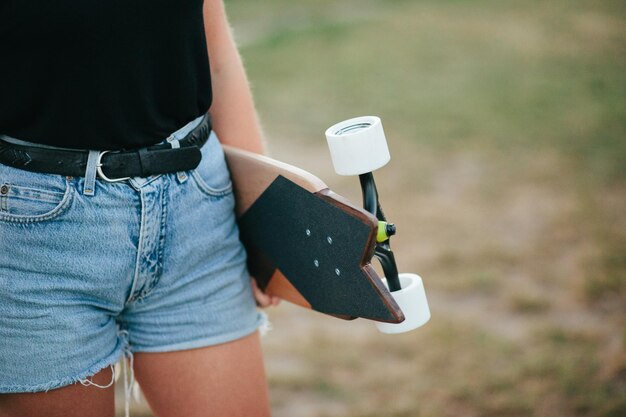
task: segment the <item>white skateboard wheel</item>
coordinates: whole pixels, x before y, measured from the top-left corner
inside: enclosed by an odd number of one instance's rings
[[[431,316],[423,284],[421,277],[415,274],[409,273],[401,273],[399,276],[402,289],[390,293],[393,297],[405,315],[405,320],[398,324],[378,322],[375,324],[380,332],[388,334],[395,334],[407,332],[419,328],[428,322]],[[387,286],[386,279],[383,278],[383,283]]]
[[[380,117],[374,116],[364,116],[343,121],[328,128],[325,133],[335,171],[340,175],[358,175],[370,172],[380,168],[389,162],[390,156]]]

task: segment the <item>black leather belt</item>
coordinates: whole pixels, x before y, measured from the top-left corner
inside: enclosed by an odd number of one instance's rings
[[[207,141],[211,130],[211,122],[208,113],[196,128],[179,141],[180,148],[173,148],[169,142],[135,150],[102,151],[98,154],[97,163],[97,171],[99,178],[111,182],[134,177],[147,177],[153,175],[191,170],[198,166],[202,157],[200,149]],[[89,151],[54,148],[47,148],[14,144],[0,139],[0,163],[8,166],[29,171],[80,177],[85,176],[88,159]]]

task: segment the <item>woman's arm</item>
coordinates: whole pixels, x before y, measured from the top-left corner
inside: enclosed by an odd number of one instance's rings
[[[227,20],[222,0],[204,0],[203,10],[206,38],[210,64],[213,95],[213,102],[210,110],[214,129],[222,143],[258,153],[265,153],[265,148],[259,123],[247,78]],[[261,307],[279,304],[280,298],[267,296],[260,290],[253,278],[252,283],[254,295],[257,302]]]
[[[213,102],[210,110],[214,129],[222,143],[259,153],[264,153],[265,149],[261,131],[247,78],[227,20],[222,0],[205,0],[203,10],[206,38],[210,64],[213,93]]]

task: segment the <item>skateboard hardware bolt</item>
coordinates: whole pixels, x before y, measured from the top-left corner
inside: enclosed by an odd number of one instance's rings
[[[331,237],[329,235],[327,238],[328,243],[331,244],[332,244],[333,241]]]
[[[316,258],[314,261],[314,263],[315,267],[319,267],[319,262]]]
[[[308,229],[307,228],[305,232],[307,236],[310,236],[311,235],[311,231]]]
[[[336,275],[339,276],[340,276],[341,271],[337,268],[335,270]]]

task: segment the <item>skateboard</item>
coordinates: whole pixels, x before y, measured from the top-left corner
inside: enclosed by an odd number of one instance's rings
[[[384,148],[380,144],[380,139],[362,141],[364,136],[381,136],[382,130],[379,118],[370,117],[347,120],[340,126],[336,125],[327,131],[327,137],[336,171],[343,175],[359,175],[363,197],[363,207],[358,206],[335,193],[320,179],[307,171],[269,157],[226,146],[224,150],[233,183],[240,236],[248,255],[248,269],[262,291],[303,307],[344,319],[367,318],[387,325],[388,333],[403,332],[399,327],[407,327],[405,313],[413,314],[415,300],[411,300],[405,308],[397,296],[404,288],[413,284],[412,278],[398,272],[389,241],[395,233],[395,226],[386,220],[378,200],[378,193],[371,171],[387,163],[389,155],[383,133]],[[373,257],[380,261],[386,278],[380,277],[372,265]],[[345,144],[347,136],[358,139],[355,150]],[[340,150],[331,141],[333,135],[341,137]],[[425,297],[422,297],[420,309],[428,308]]]

